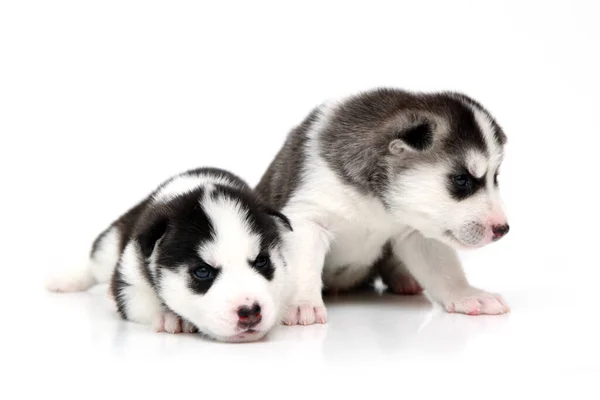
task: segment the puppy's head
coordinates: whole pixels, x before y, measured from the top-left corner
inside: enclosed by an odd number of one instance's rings
[[[503,208],[498,185],[498,174],[503,158],[503,152],[506,138],[501,128],[480,104],[461,94],[450,93],[422,96],[419,100],[419,107],[404,110],[388,120],[384,128],[387,134],[387,183],[384,196],[387,204],[400,220],[408,222],[428,237],[440,240],[456,248],[475,248],[484,246],[503,237],[508,232],[509,226]]]
[[[282,250],[282,233],[293,228],[285,216],[260,204],[251,193],[224,186],[215,185],[199,189],[163,204],[156,205],[155,209],[138,239],[142,253],[148,260],[149,271],[158,293],[168,308],[196,326],[201,333],[220,341],[237,342],[257,340],[264,336],[278,320],[283,306],[287,282],[287,272]]]

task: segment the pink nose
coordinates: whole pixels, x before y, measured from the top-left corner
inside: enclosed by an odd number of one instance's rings
[[[499,240],[509,232],[509,226],[508,224],[505,224],[501,225],[496,225],[492,226],[493,240]]]

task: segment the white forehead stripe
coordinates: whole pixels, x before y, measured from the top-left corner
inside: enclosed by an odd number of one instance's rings
[[[224,185],[231,186],[233,183],[224,177],[204,174],[193,174],[189,175],[181,175],[174,178],[167,183],[153,195],[153,201],[169,201],[179,196],[192,191],[202,186],[219,184]]]
[[[202,203],[203,208],[213,224],[214,236],[210,242],[202,244],[198,250],[201,258],[207,262],[217,264],[217,266],[246,265],[249,258],[257,256],[260,250],[260,239],[259,235],[252,231],[248,220],[246,212],[237,201],[221,197],[215,199],[208,197]]]
[[[495,129],[488,115],[484,112],[478,108],[470,104],[469,106],[473,112],[476,121],[482,134],[487,148],[491,157],[494,157],[499,151],[500,153],[500,148],[496,140],[495,135]]]
[[[488,153],[486,170],[495,172],[502,161],[503,157],[503,148],[498,143],[496,137],[496,131],[491,119],[487,113],[476,105],[462,99],[459,99],[463,104],[471,109],[475,120],[483,137],[486,148]],[[482,175],[475,174],[475,172],[480,173],[480,168],[478,167],[479,161],[474,160],[472,161],[468,159],[468,167],[471,173],[476,176],[481,177]],[[470,168],[474,168],[473,172]]]

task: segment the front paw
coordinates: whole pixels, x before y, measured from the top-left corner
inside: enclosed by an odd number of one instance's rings
[[[469,288],[453,294],[448,300],[443,302],[444,308],[451,313],[460,313],[470,315],[496,315],[506,313],[510,311],[509,307],[505,301],[500,295],[483,291],[475,288]]]
[[[323,324],[327,323],[327,311],[322,300],[317,301],[298,301],[289,306],[282,322],[287,325],[311,325],[316,323]]]
[[[187,321],[182,319],[176,315],[170,312],[166,312],[161,315],[160,319],[156,321],[155,326],[155,330],[158,332],[164,332],[173,334],[184,333],[192,333],[196,331],[196,327],[192,324]]]

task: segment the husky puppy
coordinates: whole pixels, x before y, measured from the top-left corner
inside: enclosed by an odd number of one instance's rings
[[[97,283],[110,282],[109,291],[115,301],[119,313],[124,319],[153,326],[157,331],[173,333],[198,331],[216,340],[234,342],[257,340],[265,335],[282,318],[289,286],[289,273],[283,255],[283,234],[292,230],[289,220],[282,214],[267,207],[259,201],[244,181],[229,172],[211,168],[202,168],[182,173],[166,181],[146,198],[111,224],[93,243],[89,261],[83,269],[57,275],[48,282],[48,290],[64,292],[85,290]]]
[[[290,255],[290,265],[298,269],[296,278],[297,292],[285,319],[288,324],[325,323],[327,317],[321,290],[346,290],[359,286],[376,271],[393,292],[406,294],[424,290],[448,311],[473,315],[506,313],[509,309],[502,297],[471,286],[464,274],[455,250],[480,248],[503,237],[509,229],[499,193],[497,177],[507,137],[492,115],[477,101],[457,92],[417,93],[389,88],[379,88],[319,105],[289,135],[255,190],[261,198],[289,217],[294,222],[294,253]]]

